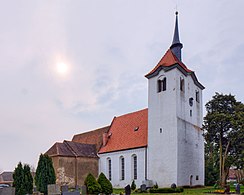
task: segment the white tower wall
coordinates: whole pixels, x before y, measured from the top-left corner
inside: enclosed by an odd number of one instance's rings
[[[176,78],[178,78],[177,87],[176,94],[177,92],[177,120],[178,142],[178,177],[177,181],[178,185],[182,186],[189,185],[204,185],[204,140],[202,134],[203,133],[201,129],[202,125],[202,90],[197,86],[195,84],[191,76],[186,76],[176,68]],[[184,88],[182,92],[180,89],[180,80],[184,78]],[[188,100],[193,97],[193,104],[191,107]],[[196,100],[196,94],[197,90],[199,93],[199,101]]]
[[[148,179],[158,183],[159,187],[169,187],[172,183],[176,183],[178,186],[195,185],[204,185],[204,142],[201,129],[202,119],[202,91],[194,82],[190,75],[184,75],[178,68],[174,68],[166,72],[162,69],[157,76],[152,77],[148,79],[149,86],[148,113]],[[166,77],[167,82],[166,91],[157,92],[157,80],[162,77]],[[180,89],[180,81],[184,79],[183,90]],[[199,91],[199,100],[196,102],[196,92]],[[189,98],[193,98],[192,103],[192,107],[189,103]]]
[[[175,71],[164,72],[162,69],[157,76],[153,77],[148,80],[149,85],[148,92],[148,179],[156,182],[161,187],[165,186],[169,186],[173,183],[177,183],[177,149],[178,151],[177,142],[177,127],[176,108],[176,100],[175,85],[176,81],[175,78]],[[157,80],[163,77],[166,77],[166,91],[157,92]]]

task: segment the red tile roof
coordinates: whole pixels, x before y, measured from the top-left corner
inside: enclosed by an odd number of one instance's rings
[[[148,123],[148,109],[144,109],[139,111],[123,115],[118,117],[114,117],[110,128],[108,132],[108,137],[109,135],[108,141],[106,145],[100,149],[99,153],[104,153],[122,150],[130,149],[135,148],[146,147],[147,145]]]
[[[189,69],[180,61],[178,59],[169,48],[168,50],[162,58],[158,63],[157,66],[155,66],[153,70],[152,70],[146,75],[145,75],[146,77],[154,73],[159,67],[164,66],[162,67],[167,67],[172,66],[178,64],[187,72],[189,72],[187,73],[193,72]]]

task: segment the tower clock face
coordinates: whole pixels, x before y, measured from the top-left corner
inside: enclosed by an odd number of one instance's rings
[[[192,106],[193,106],[193,98],[191,98],[193,97],[189,98],[189,105]]]

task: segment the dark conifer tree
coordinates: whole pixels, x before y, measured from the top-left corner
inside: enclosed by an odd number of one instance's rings
[[[33,190],[33,180],[30,168],[30,166],[26,164],[26,166],[25,164],[23,169],[24,177],[24,186],[26,194],[32,194]]]
[[[15,188],[15,194],[18,195],[24,195],[25,191],[23,183],[24,179],[24,175],[22,163],[20,161],[14,171],[13,176],[13,185]]]
[[[53,166],[52,160],[51,159],[48,155],[44,154],[45,155],[41,154],[39,158],[37,169],[36,168],[35,183],[38,191],[39,191],[45,194],[47,194],[47,188],[48,184],[54,184],[56,183],[56,179],[55,172]]]
[[[21,161],[19,163],[15,169],[14,172],[13,177],[14,181],[13,186],[15,187],[16,195],[19,195],[32,194],[33,188],[33,179],[31,174],[29,165],[25,164],[23,168]]]

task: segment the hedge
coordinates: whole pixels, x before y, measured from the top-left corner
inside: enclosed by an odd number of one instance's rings
[[[156,188],[152,188],[148,191],[151,193],[180,193],[184,191],[183,188],[174,188],[176,189],[170,188],[162,188],[154,189]]]

